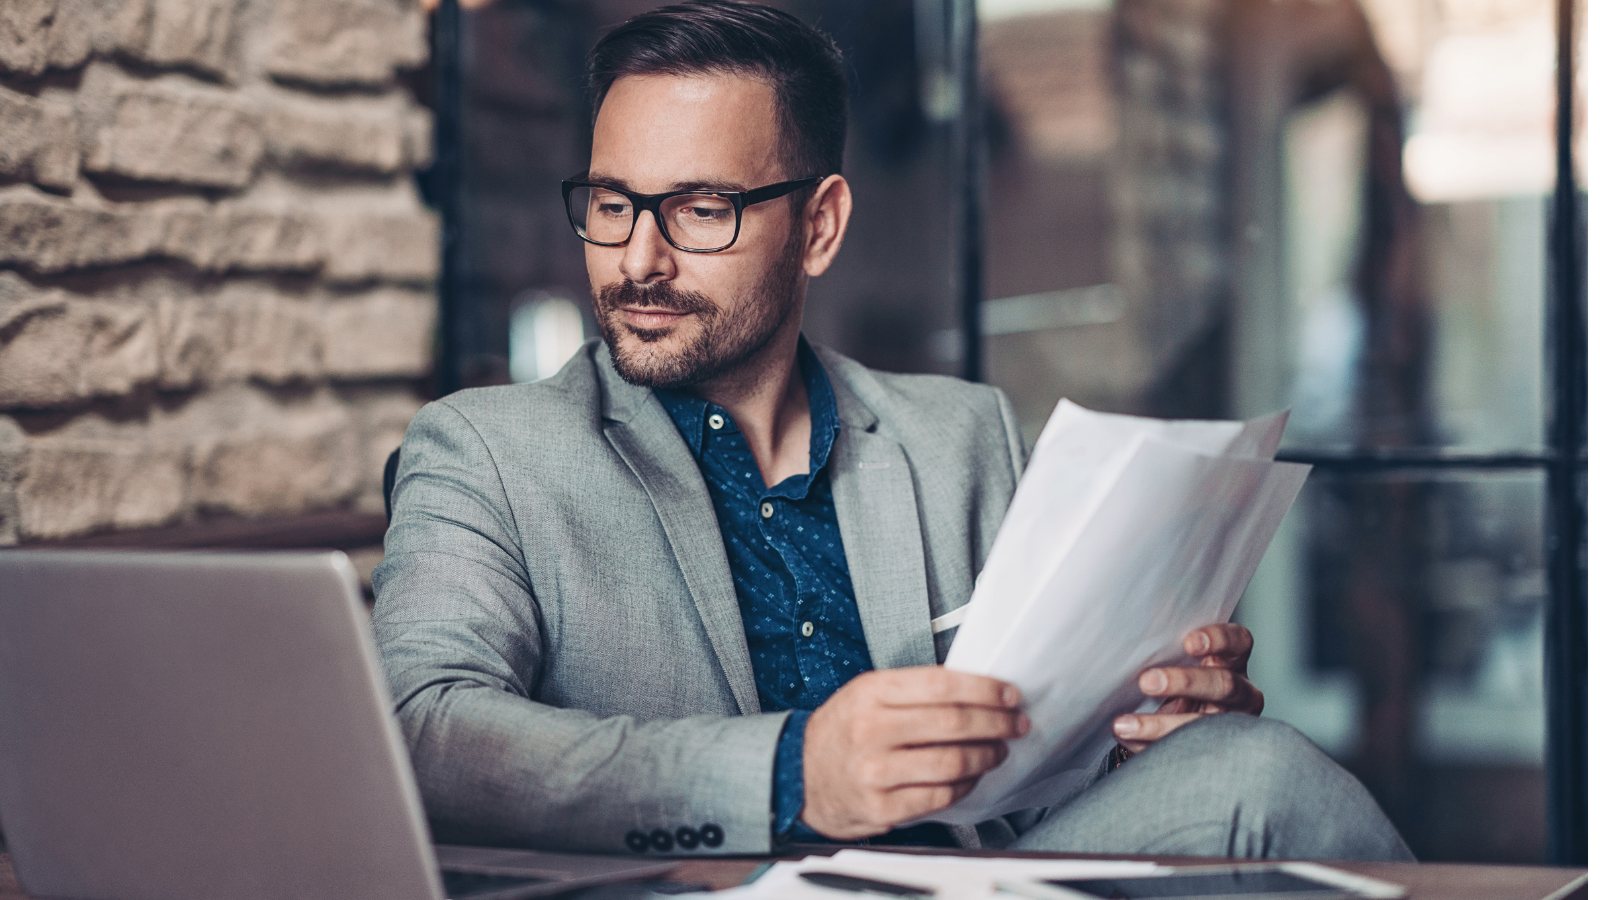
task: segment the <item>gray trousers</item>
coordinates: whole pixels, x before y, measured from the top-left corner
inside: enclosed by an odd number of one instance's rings
[[[1410,850],[1364,787],[1296,730],[1280,722],[1235,713],[1208,716],[1183,727],[1154,744],[1065,803],[1055,807],[1010,845],[1009,849],[1066,852],[1191,855],[1222,857],[1413,861]]]

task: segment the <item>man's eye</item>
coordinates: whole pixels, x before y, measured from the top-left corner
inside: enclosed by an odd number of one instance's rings
[[[731,214],[731,210],[724,206],[711,206],[691,205],[685,209],[695,221],[712,222],[719,221]]]
[[[601,214],[611,216],[624,216],[628,214],[630,208],[628,204],[617,202],[603,202],[598,205],[598,210]]]

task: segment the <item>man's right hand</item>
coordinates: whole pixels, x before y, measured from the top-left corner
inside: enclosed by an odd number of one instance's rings
[[[805,799],[800,818],[810,828],[831,839],[848,840],[874,836],[950,805],[971,791],[979,776],[999,765],[1008,752],[1004,741],[1022,736],[1029,729],[1028,717],[1020,711],[1021,693],[1015,686],[987,677],[931,666],[871,671],[849,681],[812,714],[805,728],[803,759]]]

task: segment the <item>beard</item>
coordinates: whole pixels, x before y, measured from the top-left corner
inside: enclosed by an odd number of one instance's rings
[[[594,297],[596,319],[603,337],[610,350],[614,369],[628,383],[651,388],[682,389],[712,381],[740,367],[765,348],[792,314],[797,304],[804,230],[794,227],[781,255],[767,271],[747,300],[721,308],[703,293],[680,290],[669,281],[642,285],[625,279],[596,290]],[[683,314],[684,318],[669,329],[640,329],[626,321],[622,307]],[[675,352],[666,348],[662,341],[675,333],[685,337],[685,346]],[[624,344],[626,337],[633,338],[637,345]],[[687,333],[696,321],[699,329]]]

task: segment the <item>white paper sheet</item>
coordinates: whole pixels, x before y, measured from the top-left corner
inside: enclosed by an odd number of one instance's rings
[[[981,779],[972,794],[930,819],[967,825],[1020,809],[1052,805],[1079,790],[1114,743],[1109,725],[1116,715],[1157,706],[1137,690],[1137,674],[1147,667],[1186,663],[1181,637],[1195,627],[1227,620],[1311,467],[1272,462],[1288,413],[1243,422],[1166,421],[1092,412],[1062,400],[1047,424],[1000,529],[945,663],[949,667],[1008,680],[1021,688],[1033,730],[1012,744],[1007,761]]]
[[[798,861],[777,863],[752,884],[718,893],[714,896],[731,900],[758,900],[762,898],[799,898],[803,900],[842,897],[839,892],[809,884],[798,877],[804,871],[828,871],[934,889],[936,900],[967,900],[997,896],[996,881],[1111,877],[1155,874],[1165,870],[1152,863],[1126,861],[985,859],[950,856],[930,856],[848,849],[829,857],[813,856]]]

